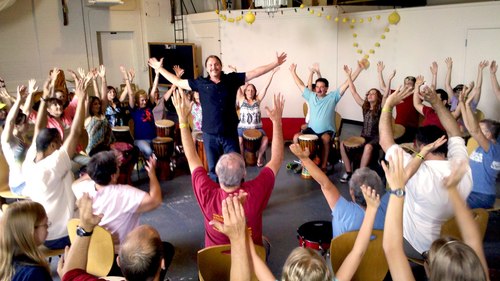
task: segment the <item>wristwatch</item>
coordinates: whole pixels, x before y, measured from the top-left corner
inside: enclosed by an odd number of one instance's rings
[[[406,192],[405,191],[403,188],[398,188],[394,190],[390,189],[392,190],[389,190],[390,195],[391,194],[393,194],[399,198],[400,198],[404,197]]]
[[[77,226],[76,233],[78,236],[83,237],[91,236],[93,232],[93,231],[88,232],[83,229],[83,227],[79,226]]]

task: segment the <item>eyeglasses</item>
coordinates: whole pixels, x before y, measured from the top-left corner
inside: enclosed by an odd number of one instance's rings
[[[49,228],[52,224],[51,222],[47,222],[46,224],[35,225],[35,228],[43,227],[45,228]]]

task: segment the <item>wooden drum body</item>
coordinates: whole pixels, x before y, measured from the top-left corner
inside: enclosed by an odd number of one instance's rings
[[[125,184],[132,185],[131,176],[135,163],[134,150],[133,146],[129,143],[125,142],[115,142],[110,145],[110,148],[115,151],[119,154],[118,159],[120,163],[119,166],[120,171],[118,181],[116,181],[120,184]]]
[[[346,152],[347,155],[351,161],[352,165],[352,171],[356,170],[359,166],[360,161],[363,153],[363,150],[365,142],[365,138],[356,136],[353,136],[343,141]]]
[[[246,165],[251,166],[255,166],[257,163],[257,157],[256,153],[259,149],[261,144],[262,137],[262,133],[258,130],[254,129],[248,129],[243,132],[244,151],[245,149],[244,156],[246,164]]]
[[[197,153],[200,159],[203,164],[203,166],[208,172],[208,160],[206,156],[205,149],[204,151],[203,133],[199,132],[200,133],[197,133],[195,137],[196,141],[196,147]]]
[[[157,175],[160,180],[166,180],[173,175],[171,172],[170,166],[171,158],[173,154],[174,148],[174,143],[172,138],[168,137],[158,137],[152,140],[153,148],[155,154],[157,158]]]
[[[166,119],[162,119],[164,120],[159,120],[155,121],[157,136],[158,137],[168,137],[173,138],[174,136],[175,128],[175,124],[173,121]]]
[[[311,134],[302,134],[304,135],[300,135],[298,139],[301,149],[304,150],[308,148],[310,152],[309,158],[314,159],[316,155],[316,150],[318,145],[318,141],[319,139],[317,135]],[[312,177],[309,173],[307,169],[303,166],[302,170],[301,177],[305,179],[312,179]]]

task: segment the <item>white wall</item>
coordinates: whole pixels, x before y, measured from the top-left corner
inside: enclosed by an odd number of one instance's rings
[[[423,74],[430,81],[429,65],[433,61],[439,62],[438,87],[443,87],[445,71],[444,59],[449,56],[454,59],[454,65],[452,79],[453,84],[474,80],[477,72],[465,71],[466,53],[465,41],[468,28],[500,28],[500,2],[484,2],[483,3],[398,9],[401,19],[400,23],[395,26],[391,25],[385,40],[379,39],[387,25],[387,16],[394,10],[388,10],[343,14],[339,17],[364,18],[364,23],[357,22],[354,29],[350,29],[349,24],[335,23],[333,19],[338,12],[332,7],[324,7],[322,18],[317,16],[320,7],[314,7],[316,15],[311,15],[304,9],[282,9],[284,14],[278,13],[272,18],[258,11],[256,21],[251,26],[243,22],[235,23],[219,20],[214,12],[187,16],[190,31],[188,38],[190,42],[201,43],[205,35],[211,38],[199,47],[203,50],[209,49],[198,60],[204,59],[206,55],[220,52],[224,63],[238,66],[238,70],[245,71],[271,61],[275,51],[287,51],[288,60],[277,74],[270,88],[270,93],[280,91],[287,96],[287,104],[284,115],[288,117],[302,117],[302,107],[303,101],[289,74],[288,67],[291,62],[298,63],[298,74],[305,80],[308,66],[315,62],[319,62],[324,77],[328,78],[332,87],[336,86],[346,78],[341,66],[345,64],[355,67],[355,61],[362,58],[353,46],[352,32],[356,32],[358,36],[356,41],[365,52],[372,48],[376,52],[370,56],[371,67],[362,73],[356,83],[359,93],[363,95],[368,89],[378,86],[376,67],[376,61],[383,60],[386,65],[385,76],[393,69],[397,69],[396,84],[401,82],[405,76]],[[489,70],[484,70],[483,96],[478,107],[490,118],[500,119],[499,103],[490,93]],[[337,108],[344,118],[362,121],[361,111],[348,90]],[[265,82],[265,77],[254,80],[258,90]],[[485,57],[486,60],[500,60],[500,53],[496,52],[496,56]],[[497,45],[492,44],[484,53],[494,53]],[[239,15],[240,11],[233,11],[228,17]],[[324,19],[327,14],[333,15],[331,21]],[[375,42],[380,42],[381,48],[373,47]],[[220,43],[215,38],[220,30]],[[367,17],[372,17],[372,22],[368,24]],[[272,100],[267,98],[264,104],[268,104]],[[377,15],[381,16],[380,21],[375,20]]]

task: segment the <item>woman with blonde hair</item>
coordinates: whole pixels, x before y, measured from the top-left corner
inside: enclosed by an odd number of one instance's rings
[[[49,223],[46,213],[42,205],[36,202],[30,201],[21,201],[9,205],[2,218],[0,224],[1,231],[0,236],[0,269],[0,281],[21,280],[25,281],[52,280],[49,267],[44,257],[38,249],[38,248],[45,240],[47,236]]]

